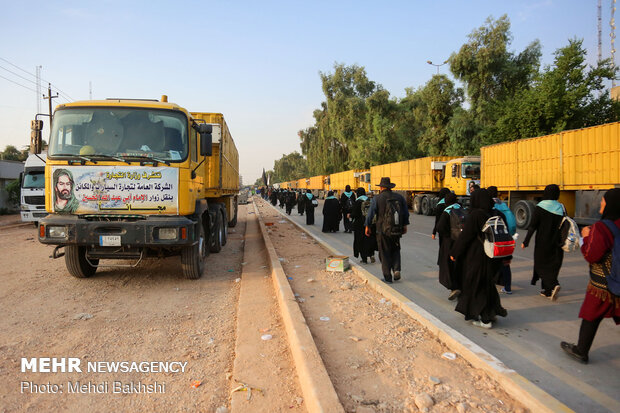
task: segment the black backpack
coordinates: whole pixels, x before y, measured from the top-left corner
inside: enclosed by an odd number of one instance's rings
[[[386,206],[383,214],[382,229],[382,233],[386,236],[402,236],[404,227],[403,222],[405,216],[398,198],[394,196],[390,196],[386,201]]]
[[[346,199],[345,198],[344,210],[347,212],[349,212],[353,209],[353,205],[352,196],[347,198],[345,194]]]
[[[466,216],[465,212],[464,212],[463,208],[451,208],[449,211],[451,239],[456,241],[460,235],[463,230],[465,224]]]

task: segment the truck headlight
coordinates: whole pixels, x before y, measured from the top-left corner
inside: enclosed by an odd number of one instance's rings
[[[48,227],[48,237],[51,238],[66,238],[67,234],[66,227],[58,226],[52,226]]]
[[[177,228],[159,228],[158,231],[158,239],[163,240],[173,240],[177,239],[177,232],[178,234]]]

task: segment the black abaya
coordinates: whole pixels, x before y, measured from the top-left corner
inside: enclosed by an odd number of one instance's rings
[[[323,220],[322,232],[335,232],[339,231],[339,227],[341,216],[340,207],[340,203],[336,198],[332,197],[328,197],[324,203],[322,212],[324,217]]]

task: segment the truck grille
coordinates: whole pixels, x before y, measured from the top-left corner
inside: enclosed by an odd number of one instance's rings
[[[33,205],[45,205],[45,196],[26,196],[24,197],[26,204]]]

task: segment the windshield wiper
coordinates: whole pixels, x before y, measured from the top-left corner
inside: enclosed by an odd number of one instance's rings
[[[155,167],[159,163],[163,163],[167,165],[168,166],[170,166],[170,161],[143,155],[126,155],[122,157],[124,160],[129,159],[140,159],[145,160],[140,164],[148,163],[149,161],[154,164]]]
[[[129,161],[121,157],[114,156],[102,154],[93,154],[95,155],[91,155],[91,156],[108,160],[113,160],[121,162],[124,162],[128,164],[132,164]]]
[[[50,156],[62,156],[66,157],[77,158],[81,160],[81,164],[84,165],[86,161],[91,162],[95,164],[97,164],[98,163],[94,160],[83,155],[71,154],[59,153],[61,154],[54,154]],[[67,161],[69,165],[70,164],[71,165],[73,160],[71,159]]]

